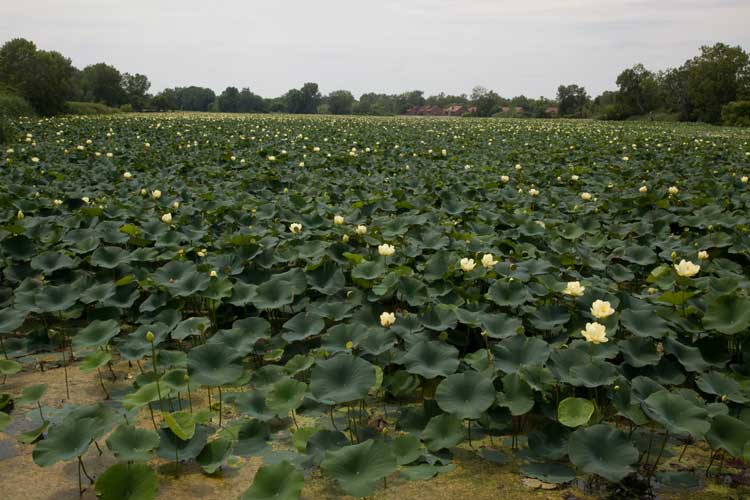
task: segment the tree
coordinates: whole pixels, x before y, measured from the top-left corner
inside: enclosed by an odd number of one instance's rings
[[[687,97],[690,103],[689,108],[689,119],[718,124],[721,120],[721,110],[724,105],[742,98],[750,93],[750,58],[740,46],[732,47],[722,43],[718,43],[712,46],[702,46],[700,55],[686,62],[683,67],[685,72]]]
[[[179,104],[177,98],[177,94],[174,89],[166,88],[151,99],[151,107],[160,111],[175,110],[179,109]]]
[[[329,109],[329,113],[337,115],[352,114],[353,107],[355,102],[355,98],[349,91],[343,90],[338,90],[330,93],[327,98]]]
[[[249,88],[243,88],[239,95],[239,112],[247,113],[254,112],[266,112],[267,108],[266,101],[260,96],[250,91]]]
[[[51,115],[62,112],[65,108],[65,102],[73,93],[72,83],[75,72],[70,60],[64,57],[59,52],[38,50],[33,42],[18,38],[5,43],[0,50],[0,82],[14,89],[32,105],[35,111],[43,115]]]
[[[105,63],[97,63],[84,68],[81,75],[81,84],[84,96],[87,101],[100,102],[110,106],[116,107],[128,102],[128,97],[122,85],[123,76],[116,68]]]
[[[181,87],[175,88],[176,97],[178,105],[178,109],[188,111],[207,111],[216,98],[215,94],[212,89],[193,86],[188,87]]]
[[[659,85],[654,74],[646,69],[641,63],[636,65],[623,71],[618,77],[616,82],[619,87],[617,99],[617,104],[620,108],[619,111],[622,116],[643,115],[656,109],[659,104]]]
[[[474,105],[477,109],[477,116],[482,117],[489,117],[497,113],[501,110],[501,97],[493,91],[480,86],[477,86],[472,90],[471,99]]]
[[[584,110],[590,99],[584,87],[572,84],[567,86],[563,85],[558,86],[557,98],[559,105],[559,113],[561,116],[576,117],[582,117]]]
[[[151,83],[145,75],[136,73],[134,74],[124,73],[122,76],[121,85],[125,93],[127,101],[136,110],[140,111],[147,107],[149,99],[148,91],[151,85]]]
[[[235,87],[231,86],[226,88],[218,98],[218,110],[222,112],[238,112],[240,107],[240,91]]]

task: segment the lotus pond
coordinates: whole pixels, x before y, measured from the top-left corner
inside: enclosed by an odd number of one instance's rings
[[[664,124],[499,120],[159,114],[20,120],[17,139],[0,150],[0,482],[6,498],[211,498],[274,499],[360,497],[393,498],[718,498],[747,493],[750,477],[750,299],[750,138],[747,132],[711,127]]]

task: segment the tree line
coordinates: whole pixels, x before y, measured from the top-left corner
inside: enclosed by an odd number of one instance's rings
[[[311,113],[377,115],[400,115],[423,107],[444,108],[457,105],[472,109],[471,114],[482,117],[498,116],[595,118],[613,120],[621,120],[636,117],[750,125],[750,56],[740,47],[719,43],[701,48],[700,53],[677,68],[652,71],[639,64],[626,69],[616,77],[617,88],[592,98],[583,86],[576,84],[560,85],[555,99],[520,96],[507,98],[482,86],[475,87],[470,94],[450,95],[443,93],[426,97],[419,89],[398,94],[364,93],[357,99],[349,90],[337,90],[323,96],[317,83],[309,82],[278,97],[268,98],[256,94],[246,87],[229,86],[217,95],[212,89],[198,86],[168,88],[154,94],[149,93],[151,83],[144,74],[123,72],[103,62],[77,69],[68,58],[58,52],[39,50],[32,41],[14,38],[0,47],[0,92],[12,90],[25,99],[38,114],[47,116],[65,112],[68,101],[101,103],[111,107],[139,111],[213,111],[235,113]]]

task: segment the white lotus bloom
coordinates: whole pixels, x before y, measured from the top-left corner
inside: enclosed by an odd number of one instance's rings
[[[361,235],[365,235],[367,232],[367,227],[364,225],[358,225],[355,230],[356,234]]]
[[[271,156],[267,156],[267,160],[270,161],[275,161],[276,159],[276,157],[272,155]]]
[[[379,255],[386,257],[393,255],[395,252],[395,248],[393,245],[387,244],[382,244],[378,246],[378,251]]]
[[[298,223],[294,223],[290,224],[289,229],[293,234],[297,234],[302,232],[303,228],[302,224]]]
[[[492,254],[486,253],[488,254],[484,254],[481,260],[481,264],[482,264],[484,268],[488,269],[493,267],[499,262],[494,259],[494,258]]]
[[[591,200],[592,196],[589,192],[584,192],[580,194],[582,201],[587,201]]]
[[[680,192],[679,191],[678,187],[674,186],[670,186],[668,189],[669,194],[671,195],[675,195]]]
[[[561,293],[572,296],[577,297],[583,296],[585,289],[585,287],[581,285],[579,281],[570,281],[572,282],[567,282],[566,287]]]
[[[345,234],[342,237],[342,242],[344,243],[348,243],[350,238],[349,235]]]
[[[89,204],[90,202],[90,198],[86,196],[82,197],[81,199],[84,203]]]
[[[642,193],[647,193],[648,191],[648,187],[644,185],[639,188],[639,192]]]
[[[700,266],[684,259],[682,259],[679,263],[674,265],[676,271],[679,276],[684,277],[691,277],[697,274],[700,270]]]
[[[391,312],[383,312],[380,316],[380,322],[381,326],[387,328],[394,324],[396,320],[395,314]]]
[[[698,252],[698,258],[701,260],[707,260],[709,259],[709,255],[707,251],[703,250]]]
[[[19,220],[23,220],[25,216],[22,210],[18,210],[17,215],[16,213],[16,218]]]
[[[161,219],[163,223],[167,224],[171,224],[172,222],[172,217],[171,213],[167,213],[163,215],[162,215]]]
[[[595,317],[599,319],[603,319],[608,317],[614,313],[615,311],[611,306],[610,302],[597,299],[597,300],[592,303],[591,308],[591,314]]]
[[[130,179],[132,178],[132,174],[128,171],[127,171],[123,173],[123,177],[126,179]]]
[[[40,161],[38,157],[32,157],[31,160],[34,163],[38,163]]]
[[[475,259],[466,258],[462,258],[460,261],[460,266],[463,272],[469,272],[471,271],[475,268],[476,264],[474,260]]]
[[[533,188],[531,188],[527,193],[533,197],[535,197],[539,195],[539,191]]]
[[[54,199],[53,202],[54,205],[57,206],[61,205],[63,203],[62,200],[58,199]]]
[[[579,180],[579,176],[574,174],[570,176],[572,181],[577,181]]]
[[[211,270],[209,274],[210,277],[212,278],[216,278],[218,276],[216,271],[215,270]]]
[[[178,209],[180,207],[180,203],[179,201],[175,201],[172,203],[172,207],[175,209]]]
[[[742,176],[740,180],[742,181],[740,182],[747,184],[749,180],[748,176]]]
[[[161,191],[157,189],[158,190],[153,190],[151,193],[152,198],[156,200],[162,197],[162,193]]]
[[[344,223],[344,217],[340,215],[335,215],[334,218],[334,224],[339,225],[345,224]]]
[[[599,323],[595,322],[593,323],[586,323],[585,329],[581,331],[582,334],[588,342],[595,344],[605,343],[608,342],[608,338],[606,336],[606,327]]]
[[[508,183],[510,181],[510,177],[507,175],[502,175],[500,178],[501,182],[506,183]]]

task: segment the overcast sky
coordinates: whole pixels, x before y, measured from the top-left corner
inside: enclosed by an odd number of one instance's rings
[[[309,81],[319,82],[322,91],[349,89],[357,96],[368,91],[394,93],[418,88],[428,93],[469,93],[475,84],[494,89],[502,95],[554,96],[558,84],[579,83],[594,95],[612,87],[619,71],[640,61],[652,70],[676,66],[697,53],[700,46],[720,41],[750,49],[750,0],[265,0],[0,0],[0,42],[16,37],[30,38],[42,49],[60,51],[79,67],[103,61],[125,72],[147,74],[154,90],[191,84],[209,87],[219,92],[228,85],[247,87],[268,98]]]

